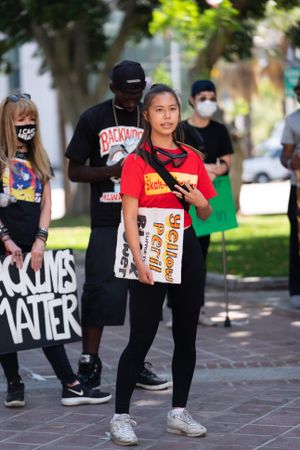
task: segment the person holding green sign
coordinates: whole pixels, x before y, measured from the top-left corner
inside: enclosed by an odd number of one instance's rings
[[[291,170],[291,186],[288,210],[288,216],[290,223],[290,237],[289,260],[289,290],[291,307],[300,308],[300,243],[300,218],[299,214],[300,208],[300,110],[299,108],[287,116],[285,120],[285,124],[282,136],[281,142],[283,146],[283,150],[281,156],[281,164]],[[295,84],[294,91],[298,102],[300,105],[300,76],[296,85]]]
[[[215,84],[209,80],[196,80],[191,87],[191,94],[189,98],[189,103],[193,109],[193,113],[191,117],[181,123],[184,131],[184,142],[189,145],[201,151],[205,156],[204,160],[206,169],[212,181],[217,177],[228,174],[231,164],[231,157],[233,149],[230,137],[226,126],[211,118],[217,111],[217,96]],[[202,250],[205,263],[206,262],[210,241],[210,234],[204,236],[198,237]],[[215,324],[206,313],[202,306],[198,324],[206,326],[213,326]],[[205,290],[205,285],[201,285],[199,288],[204,307],[205,298],[204,294]]]

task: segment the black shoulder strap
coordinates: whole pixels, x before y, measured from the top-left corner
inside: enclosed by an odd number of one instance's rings
[[[177,180],[173,177],[165,167],[161,165],[155,160],[150,152],[144,151],[142,149],[138,148],[137,150],[137,154],[143,158],[160,176],[164,181],[172,192],[176,189],[174,184],[178,184]],[[188,213],[189,210],[189,203],[184,200],[184,199],[176,197],[183,207]]]

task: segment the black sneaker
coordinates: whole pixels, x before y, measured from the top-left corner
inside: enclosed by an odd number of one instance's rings
[[[144,362],[144,367],[142,371],[140,372],[138,380],[136,384],[136,386],[142,388],[146,390],[161,390],[166,389],[171,386],[170,382],[159,377],[149,369],[152,367],[152,364],[148,362]]]
[[[17,379],[12,381],[7,384],[7,394],[5,402],[5,406],[11,408],[21,407],[25,406],[25,402],[24,397],[25,387],[23,382],[21,378],[19,376]]]
[[[87,387],[82,386],[80,383],[76,385],[71,387],[64,385],[63,388],[61,402],[63,406],[76,406],[86,404],[99,404],[108,402],[111,399],[112,395],[108,393],[102,392],[98,389],[91,389]]]
[[[91,388],[96,388],[100,386],[101,382],[101,378],[102,364],[100,358],[97,356],[84,353],[80,355],[79,363],[79,367],[77,377],[81,384],[86,387]]]

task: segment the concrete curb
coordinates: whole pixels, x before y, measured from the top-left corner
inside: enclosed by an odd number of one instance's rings
[[[288,277],[241,277],[228,274],[227,277],[227,286],[228,290],[232,291],[245,290],[288,290]],[[207,286],[223,289],[224,287],[224,275],[216,273],[209,272],[207,275]],[[74,254],[75,264],[79,266],[84,266],[85,258],[85,252],[81,252],[75,251]]]
[[[284,290],[288,289],[288,277],[241,277],[228,274],[226,278],[227,280],[227,286],[228,290],[232,291],[243,290]],[[224,275],[209,272],[207,275],[207,285],[211,287],[224,288]]]

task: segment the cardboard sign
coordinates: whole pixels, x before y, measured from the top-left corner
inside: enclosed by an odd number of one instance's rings
[[[213,183],[218,195],[210,200],[211,205],[213,210],[211,216],[205,221],[199,219],[193,206],[190,209],[190,215],[192,216],[194,229],[197,236],[202,236],[210,234],[214,232],[219,232],[238,227],[238,222],[237,224],[235,206],[230,183],[229,176],[226,175],[215,178]]]
[[[160,282],[177,284],[181,283],[181,266],[183,242],[184,218],[184,211],[180,209],[144,208],[139,208],[138,215],[138,227],[140,239],[142,257],[145,264],[149,266],[153,274],[154,281]],[[134,279],[138,278],[137,270],[133,259],[132,254],[126,239],[123,216],[118,231],[118,236],[114,269],[116,277],[121,278]]]
[[[74,260],[71,250],[45,251],[43,265],[40,271],[34,272],[30,266],[31,253],[23,255],[24,261],[22,269],[17,269],[15,264],[11,265],[11,257],[0,256],[0,354],[39,347],[44,347],[81,340],[81,327],[79,321],[79,315],[77,297],[77,287]]]

